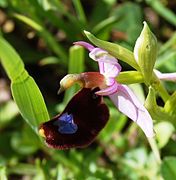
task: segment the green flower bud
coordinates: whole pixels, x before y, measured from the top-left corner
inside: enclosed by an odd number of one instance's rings
[[[144,26],[142,31],[136,42],[134,49],[134,53],[135,59],[139,66],[141,70],[141,72],[144,77],[144,79],[145,83],[149,85],[152,77],[153,70],[157,55],[157,40],[155,36],[150,30],[146,22],[144,22]]]

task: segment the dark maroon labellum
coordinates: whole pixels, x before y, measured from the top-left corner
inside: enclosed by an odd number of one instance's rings
[[[92,90],[88,88],[84,88],[78,92],[70,101],[62,113],[51,120],[42,124],[40,127],[39,132],[43,135],[48,146],[53,148],[60,149],[67,149],[77,147],[84,147],[90,144],[107,123],[109,116],[109,112],[107,106],[103,102],[102,96],[96,96],[95,93],[98,89]]]

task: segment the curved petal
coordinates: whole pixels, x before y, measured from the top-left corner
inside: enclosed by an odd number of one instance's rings
[[[113,78],[114,78],[120,73],[121,69],[121,67],[118,63],[114,64],[113,64],[102,62],[100,59],[99,63],[99,67],[100,73],[104,75],[104,76],[108,78],[108,77]]]
[[[98,48],[94,48],[89,54],[89,57],[94,60],[96,61],[100,61],[105,62],[111,64],[116,64],[118,62],[116,58],[112,56],[106,51],[102,49]]]
[[[150,115],[146,109],[139,101],[130,88],[124,85],[121,85],[119,84],[117,92],[111,95],[109,95],[110,98],[119,110],[121,112],[137,123],[141,128],[144,132],[147,137],[153,137],[154,135],[153,128],[153,124],[152,119]]]
[[[72,44],[82,46],[89,50],[90,51],[92,51],[95,47],[92,45],[86,42],[82,41],[79,41],[75,42]]]
[[[114,83],[114,84],[106,88],[96,92],[95,94],[103,96],[110,95],[116,92],[118,88],[118,84],[115,80]]]

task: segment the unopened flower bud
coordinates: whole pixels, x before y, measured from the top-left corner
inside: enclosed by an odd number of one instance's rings
[[[155,36],[150,30],[146,22],[144,22],[144,26],[142,31],[136,42],[134,49],[134,53],[135,59],[139,66],[144,77],[145,83],[149,85],[152,77],[153,70],[157,55],[157,40]]]

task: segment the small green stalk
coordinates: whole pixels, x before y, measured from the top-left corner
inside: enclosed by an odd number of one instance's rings
[[[160,153],[156,143],[156,140],[153,138],[148,138],[148,141],[152,150],[155,157],[157,163],[160,165],[161,163]]]
[[[170,96],[167,91],[164,87],[161,82],[155,74],[154,72],[153,75],[151,82],[151,86],[158,92],[159,92],[160,95],[164,102],[166,102],[170,97]]]

